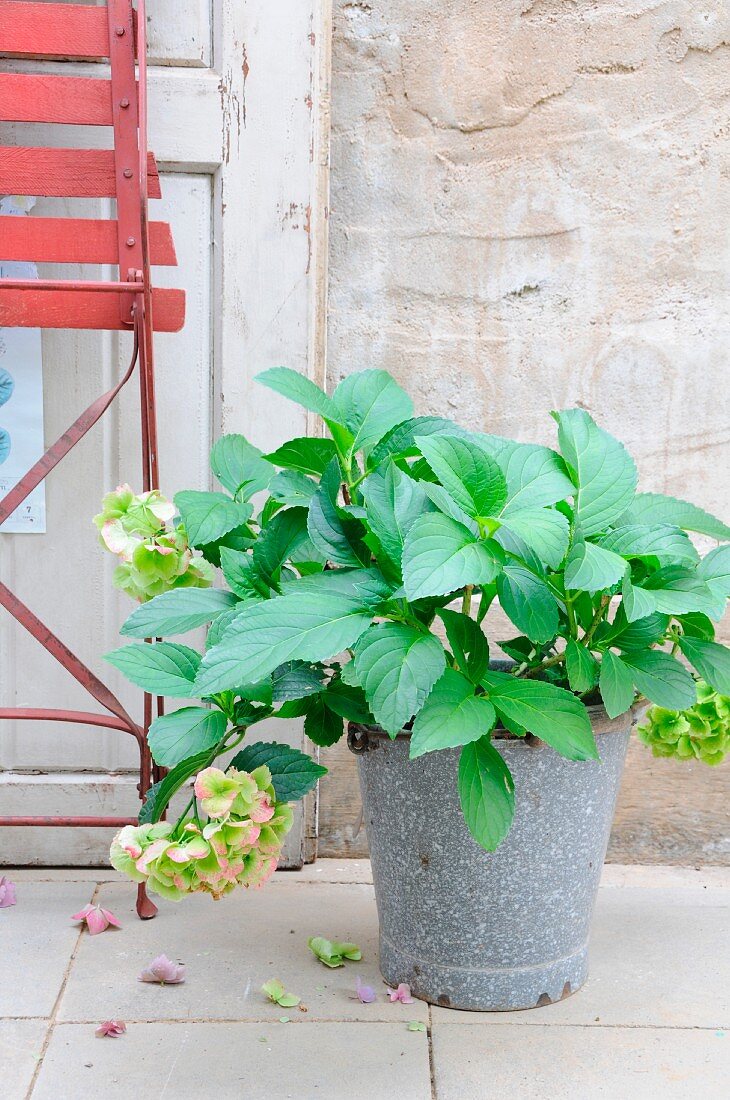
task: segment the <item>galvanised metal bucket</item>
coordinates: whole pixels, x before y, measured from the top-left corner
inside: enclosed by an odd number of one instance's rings
[[[512,1010],[543,1006],[577,991],[587,978],[589,929],[633,719],[631,712],[611,721],[601,706],[588,707],[602,762],[570,762],[537,739],[495,738],[495,744],[513,773],[516,795],[516,812],[511,832],[494,853],[487,853],[472,839],[461,814],[457,789],[458,749],[439,750],[409,761],[409,734],[404,730],[393,742],[382,730],[351,724],[349,742],[357,757],[380,926],[380,968],[388,984],[409,983],[414,995],[433,1004],[469,1010]]]

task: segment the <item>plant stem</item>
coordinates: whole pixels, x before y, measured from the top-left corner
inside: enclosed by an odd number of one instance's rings
[[[588,648],[596,629],[604,617],[606,610],[610,603],[610,596],[604,594],[601,598],[599,605],[591,622],[588,629],[583,636],[582,643]]]
[[[470,584],[465,586],[462,599],[462,609],[461,607],[462,614],[469,616],[470,614],[473,589],[473,585]]]
[[[564,651],[545,660],[539,665],[532,668],[525,672],[524,678],[529,678],[538,674],[543,670],[550,667],[553,667],[564,662],[565,658]]]

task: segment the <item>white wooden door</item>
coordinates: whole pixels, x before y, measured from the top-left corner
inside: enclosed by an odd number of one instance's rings
[[[282,363],[323,380],[328,55],[330,35],[327,0],[148,0],[150,141],[160,167],[163,198],[151,215],[171,222],[180,267],[156,270],[156,283],[186,288],[188,318],[181,334],[160,334],[156,341],[161,485],[169,496],[182,487],[207,488],[209,444],[222,432],[238,431],[267,449],[310,428],[304,412],[251,382],[255,372]],[[120,696],[132,714],[140,715],[141,699],[100,658],[119,644],[118,627],[132,606],[110,586],[112,563],[100,550],[91,521],[104,492],[123,481],[139,486],[138,401],[131,383],[114,409],[47,481],[47,534],[0,535],[0,575]],[[134,742],[120,734],[58,724],[1,723],[0,728],[0,814],[127,814],[136,812]],[[128,336],[51,330],[43,335],[45,442],[53,441],[87,403],[112,384],[131,353]],[[0,611],[0,705],[86,707],[89,699],[16,624]],[[0,863],[98,864],[107,858],[108,830],[0,829]],[[109,145],[108,133],[90,128],[71,137],[60,128],[4,125],[0,141],[14,144]],[[34,212],[111,216],[110,203],[39,201]],[[312,813],[293,830],[288,857],[295,864],[308,855]],[[100,65],[53,63],[55,71],[102,76]],[[70,270],[44,266],[40,275],[71,276]],[[34,71],[38,63],[4,62],[4,67]],[[291,739],[291,731],[270,726],[265,735]],[[93,269],[75,269],[73,277],[94,277]]]

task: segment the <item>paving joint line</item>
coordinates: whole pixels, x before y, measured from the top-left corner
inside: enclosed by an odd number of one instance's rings
[[[427,1038],[429,1069],[431,1100],[437,1100],[437,1096],[435,1066],[435,1057],[433,1045],[433,1035],[432,1031],[433,1023],[432,1007],[430,1003],[427,1005],[428,1011]]]
[[[45,1036],[32,1078],[25,1096],[25,1100],[31,1100],[51,1039],[60,1007],[79,948],[84,931],[84,925],[82,921],[77,938],[66,966],[59,991],[56,998],[49,1018]],[[90,904],[96,903],[100,888],[100,883],[95,882]]]

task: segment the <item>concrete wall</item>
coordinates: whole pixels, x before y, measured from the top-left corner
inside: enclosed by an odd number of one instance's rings
[[[730,515],[728,374],[730,267],[730,5],[719,0],[335,0],[329,351],[330,384],[366,365],[389,369],[413,395],[420,413],[444,412],[473,427],[540,443],[554,440],[548,410],[577,403],[626,442],[639,464],[642,488],[684,496],[726,517]],[[730,862],[730,770],[674,766],[633,748],[612,845],[614,859]],[[339,753],[334,784],[322,790],[322,853],[358,850],[363,840],[351,837],[358,800],[351,758]]]

